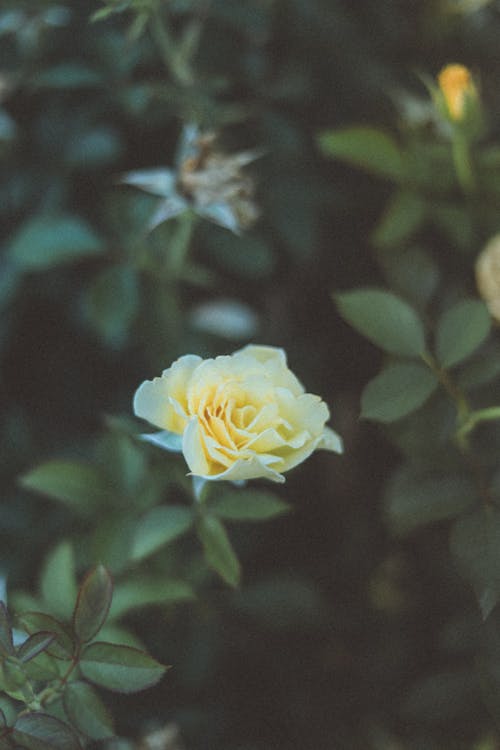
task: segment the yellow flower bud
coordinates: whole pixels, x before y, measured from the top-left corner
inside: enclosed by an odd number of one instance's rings
[[[465,117],[467,113],[467,104],[477,99],[477,90],[470,72],[466,67],[460,64],[449,64],[442,69],[438,75],[438,81],[439,87],[444,99],[449,116],[453,121],[458,122],[462,121]]]
[[[491,315],[496,321],[500,322],[500,234],[494,236],[487,244],[478,257],[475,268],[477,285],[479,293],[485,302],[489,310]]]

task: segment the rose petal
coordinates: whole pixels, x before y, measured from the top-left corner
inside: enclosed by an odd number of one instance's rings
[[[182,452],[182,435],[165,430],[160,432],[140,435],[143,440],[152,444],[160,447],[171,452]]]
[[[343,453],[343,442],[341,438],[335,431],[328,427],[325,426],[323,435],[318,444],[316,448],[332,451],[341,454]]]
[[[239,481],[258,478],[266,478],[278,483],[282,483],[286,480],[279,472],[273,469],[265,463],[265,457],[256,455],[246,459],[237,459],[230,467],[218,474],[210,474],[198,475],[207,480],[212,481],[216,480],[233,481]]]

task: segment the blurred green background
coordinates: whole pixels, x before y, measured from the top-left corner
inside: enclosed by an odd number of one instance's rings
[[[495,750],[495,731],[482,701],[474,664],[480,621],[472,594],[459,579],[448,556],[446,528],[424,529],[403,542],[391,537],[384,524],[380,493],[398,457],[377,427],[358,421],[360,391],[379,366],[380,354],[340,320],[331,299],[332,291],[381,282],[369,238],[391,189],[383,183],[320,155],[316,138],[325,129],[351,124],[379,124],[395,131],[403,103],[428,97],[419,74],[433,75],[447,62],[462,61],[478,75],[494,135],[500,123],[500,9],[497,2],[370,0],[214,0],[210,3],[166,2],[176,32],[193,13],[203,16],[203,32],[195,60],[196,82],[184,88],[166,74],[148,31],[130,36],[131,12],[89,23],[99,4],[85,0],[64,4],[2,1],[0,12],[0,208],[2,231],[0,263],[0,474],[0,566],[12,588],[33,588],[45,555],[57,540],[78,532],[78,520],[58,506],[18,488],[17,477],[35,463],[53,457],[89,458],[107,415],[130,415],[132,394],[143,379],[153,377],[184,352],[213,355],[232,351],[250,340],[285,348],[291,367],[311,392],[321,394],[332,410],[332,425],[346,440],[344,457],[319,453],[291,473],[279,493],[293,504],[293,514],[262,526],[231,526],[231,535],[244,567],[243,585],[237,593],[212,580],[195,602],[169,609],[150,607],[130,616],[130,625],[158,658],[173,666],[159,689],[129,698],[114,697],[113,708],[121,734],[134,737],[156,721],[177,723],[190,750]],[[159,257],[172,238],[168,222],[145,240],[143,229],[156,200],[117,183],[125,171],[172,165],[183,124],[193,120],[220,133],[219,143],[227,152],[255,148],[264,154],[248,169],[256,180],[261,219],[240,238],[207,222],[196,225],[186,277],[162,288],[138,260],[147,241]],[[249,328],[240,336],[195,325],[198,306],[227,299],[236,300]],[[70,257],[29,223],[42,215],[77,220],[68,230],[81,251]],[[431,249],[444,242],[437,234],[426,238]]]

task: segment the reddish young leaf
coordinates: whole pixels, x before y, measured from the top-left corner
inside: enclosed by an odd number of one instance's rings
[[[48,632],[41,631],[30,636],[20,647],[17,652],[17,655],[21,662],[25,663],[29,661],[45,650],[55,640],[55,634]]]
[[[90,641],[99,631],[107,617],[111,603],[113,590],[113,584],[110,574],[103,565],[98,565],[87,575],[80,587],[73,615],[73,624],[75,633],[79,640],[84,643]]]

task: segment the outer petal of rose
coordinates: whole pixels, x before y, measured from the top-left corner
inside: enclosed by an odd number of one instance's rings
[[[287,439],[283,438],[274,428],[269,428],[252,438],[244,448],[263,453],[274,453],[277,449],[284,448],[288,448],[295,450],[303,447],[304,445],[312,436],[306,431],[301,431]]]
[[[277,457],[281,459],[277,466],[280,472],[288,471],[304,461],[313,453],[317,446],[319,439],[311,439],[300,448],[295,450],[288,448],[284,448],[275,452]]]
[[[341,438],[335,431],[328,427],[325,427],[323,435],[318,444],[316,449],[322,449],[332,451],[341,454],[343,453],[343,443]]]
[[[182,452],[182,435],[165,430],[160,432],[141,435],[141,438],[145,441],[162,448],[171,452]]]
[[[280,471],[287,471],[306,460],[315,450],[321,449],[332,450],[339,453],[342,453],[342,442],[340,438],[334,431],[327,427],[325,427],[322,435],[315,438],[310,441],[301,448],[297,450],[286,453],[283,451],[276,451],[277,455],[282,455],[282,463],[278,465]]]
[[[163,378],[156,378],[152,381],[144,381],[139,387],[135,393],[133,403],[133,408],[135,415],[148,421],[158,427],[171,430],[171,406],[169,403],[167,384]]]
[[[194,372],[199,365],[203,362],[202,358],[197,355],[184,355],[178,359],[167,369],[163,371],[162,378],[166,380],[168,387],[169,395],[179,403],[185,412],[187,409],[187,394],[189,383]]]
[[[303,394],[297,398],[288,389],[280,388],[276,388],[276,395],[279,401],[279,409],[280,415],[286,419],[297,431],[307,430],[312,437],[319,437],[323,434],[324,426],[330,415],[327,405],[318,396],[311,394]]]
[[[286,480],[281,474],[266,464],[266,456],[255,455],[248,458],[236,460],[229,468],[218,474],[212,474],[202,475],[204,479],[212,481],[218,480],[231,481],[237,481],[260,478],[265,478],[278,483],[282,483]]]
[[[134,396],[133,408],[136,415],[163,429],[182,434],[185,424],[185,418],[178,414],[169,398],[175,399],[182,407],[186,401],[185,395],[187,384],[195,368],[202,359],[194,355],[187,355],[176,361],[169,370],[165,370],[161,378],[155,378],[151,381],[144,381],[137,390]]]

